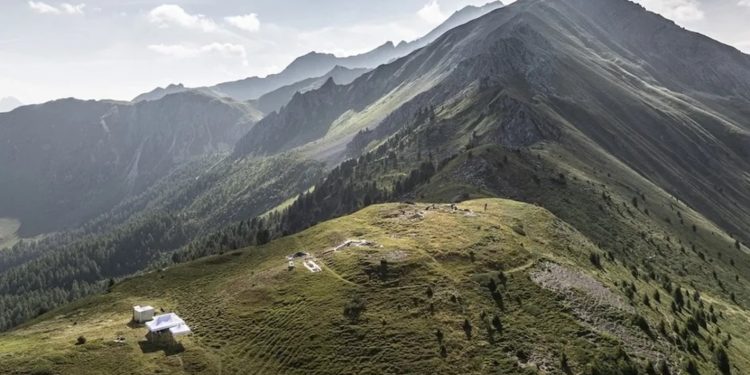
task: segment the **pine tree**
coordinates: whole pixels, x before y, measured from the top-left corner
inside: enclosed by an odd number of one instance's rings
[[[731,367],[730,363],[729,358],[725,350],[721,346],[714,352],[714,358],[717,366],[719,370],[722,374],[731,374]]]

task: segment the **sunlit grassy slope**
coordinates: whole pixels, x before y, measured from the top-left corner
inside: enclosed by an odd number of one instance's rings
[[[323,223],[304,232],[257,247],[205,259],[122,282],[106,295],[94,297],[46,314],[31,323],[0,336],[0,373],[103,374],[255,374],[512,373],[560,373],[563,353],[573,373],[589,373],[589,366],[614,369],[631,364],[636,367],[663,358],[676,369],[689,357],[673,348],[656,329],[656,322],[669,316],[669,296],[662,291],[661,302],[645,308],[636,297],[632,303],[615,284],[625,281],[648,293],[658,289],[657,282],[634,278],[622,264],[604,259],[599,270],[588,259],[600,250],[584,236],[541,207],[507,200],[485,199],[461,203],[455,211],[449,205],[393,204],[372,206],[350,216]],[[131,305],[148,304],[178,313],[193,327],[194,335],[182,341],[185,351],[178,353],[155,350],[141,343],[147,330],[128,326]],[[747,311],[707,293],[702,297],[725,316],[700,334],[711,339],[715,328],[734,332],[728,350],[735,365],[747,369]],[[307,271],[298,259],[295,270],[288,270],[285,256],[298,251],[310,252],[324,269],[320,274]],[[652,327],[652,339],[633,323],[635,316],[644,316]],[[348,239],[368,240],[371,244],[328,251]],[[715,370],[709,358],[698,364],[708,374]],[[87,339],[84,345],[74,345],[80,335]],[[114,341],[119,335],[127,338],[123,344]]]

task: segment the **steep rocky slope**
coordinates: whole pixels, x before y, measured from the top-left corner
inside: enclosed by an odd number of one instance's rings
[[[431,108],[449,118],[460,112],[468,122],[461,135],[446,132],[431,141],[444,145],[443,156],[450,155],[457,146],[454,141],[461,137],[479,144],[489,142],[522,148],[541,141],[553,141],[571,150],[586,150],[593,155],[570,155],[580,163],[591,157],[603,160],[612,157],[705,213],[739,236],[750,231],[748,183],[750,133],[747,114],[750,58],[737,50],[681,28],[631,2],[621,0],[595,1],[580,0],[563,2],[523,1],[496,11],[444,34],[428,47],[371,72],[344,86],[329,85],[294,98],[283,111],[260,122],[236,147],[235,156],[276,153],[297,147],[333,164],[356,154],[358,148],[377,144],[405,126],[423,110]],[[341,145],[349,142],[348,153]]]
[[[351,69],[341,66],[337,66],[323,76],[306,79],[290,85],[285,86],[264,95],[257,99],[254,103],[258,109],[267,114],[277,111],[290,102],[296,93],[302,93],[320,88],[327,80],[332,79],[337,85],[345,85],[350,83],[356,78],[369,71],[369,69],[362,68],[356,69]]]

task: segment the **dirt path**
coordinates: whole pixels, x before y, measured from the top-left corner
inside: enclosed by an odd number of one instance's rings
[[[507,274],[523,272],[531,268],[536,264],[537,260],[535,259],[531,259],[530,261],[523,265],[507,270],[502,271]]]

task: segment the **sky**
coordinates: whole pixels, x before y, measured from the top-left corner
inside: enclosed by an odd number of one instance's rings
[[[413,40],[427,33],[455,11],[467,5],[483,5],[488,0],[167,0],[0,0],[0,97],[13,96],[28,104],[66,97],[129,100],[143,92],[172,83],[200,86],[279,72],[296,57],[312,51],[335,53],[342,56],[365,52],[388,41]],[[702,33],[750,53],[750,0],[637,0],[648,9],[657,12],[687,28]]]

